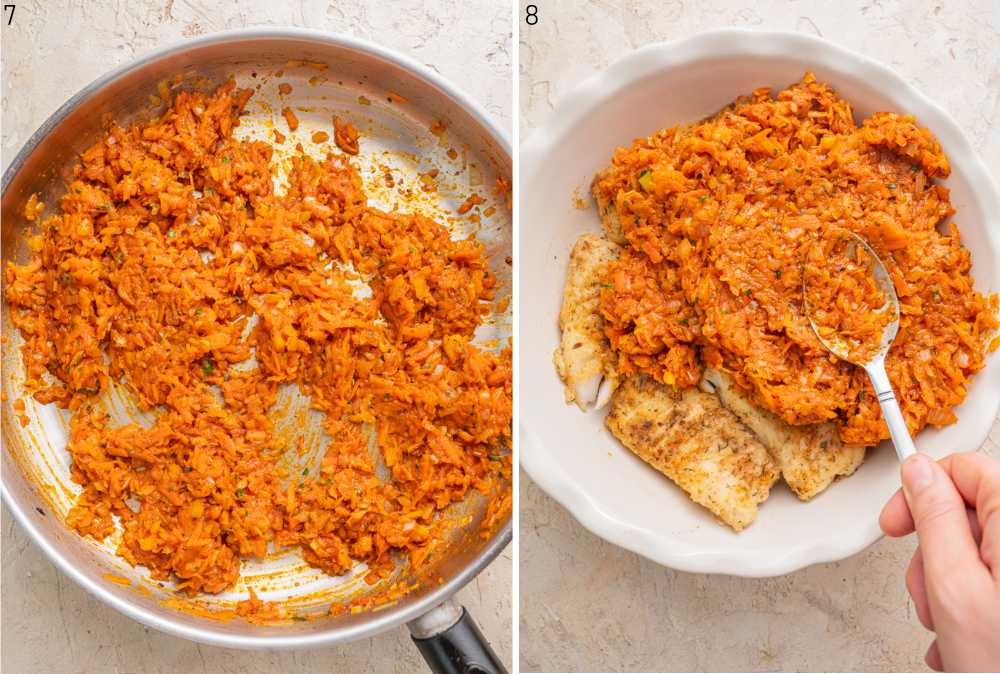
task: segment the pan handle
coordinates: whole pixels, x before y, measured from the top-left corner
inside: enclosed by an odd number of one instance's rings
[[[506,670],[465,608],[449,599],[440,605],[407,624],[414,642],[434,674],[508,674]]]

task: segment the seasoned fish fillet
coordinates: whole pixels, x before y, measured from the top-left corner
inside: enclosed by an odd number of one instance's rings
[[[606,423],[611,432],[629,449],[684,489],[692,500],[705,507],[736,531],[742,530],[754,520],[760,503],[766,499],[779,474],[778,468],[766,449],[714,396],[693,388],[678,390],[660,384],[644,375],[627,379],[615,393]]]
[[[565,385],[566,403],[575,402],[583,411],[592,406],[604,407],[617,384],[616,358],[603,332],[603,319],[600,312],[600,289],[609,264],[617,259],[620,249],[617,245],[599,236],[587,234],[580,237],[572,250],[559,320],[562,336],[553,358],[557,370]]]
[[[606,197],[596,190],[592,191],[597,202],[600,218],[606,237],[617,244],[624,245],[626,242],[622,229],[615,201]],[[600,173],[595,179],[595,183],[600,176]]]
[[[706,369],[701,384],[703,390],[716,393],[723,406],[736,415],[764,444],[780,467],[782,475],[789,486],[802,500],[808,500],[825,489],[838,477],[851,475],[864,460],[865,447],[844,445],[840,440],[835,425],[828,423],[797,427],[789,425],[772,413],[755,405],[748,394],[738,386],[731,376],[719,370]]]

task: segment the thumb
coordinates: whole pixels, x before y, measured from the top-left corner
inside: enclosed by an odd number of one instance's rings
[[[971,532],[964,502],[948,474],[939,465],[924,454],[918,453],[906,459],[901,468],[904,494],[914,521],[924,559],[925,573],[928,578],[940,578],[970,564],[981,564],[977,546]]]

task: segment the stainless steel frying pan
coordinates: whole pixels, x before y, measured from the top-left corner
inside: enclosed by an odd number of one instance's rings
[[[497,176],[511,177],[511,142],[478,105],[426,67],[383,48],[352,38],[305,30],[240,30],[207,36],[155,52],[92,83],[56,111],[28,141],[3,175],[2,218],[2,262],[28,259],[23,203],[35,192],[53,213],[77,154],[93,142],[107,116],[123,124],[160,113],[164,88],[212,88],[230,77],[257,90],[236,135],[262,138],[274,128],[289,134],[279,110],[286,105],[295,109],[301,125],[285,147],[301,142],[307,152],[322,153],[310,140],[313,130],[329,130],[333,112],[353,122],[362,132],[360,167],[372,202],[382,207],[419,210],[451,224],[457,236],[475,233],[485,244],[503,296],[511,293],[512,216],[502,197],[491,196]],[[2,494],[9,510],[61,571],[103,601],[148,626],[208,644],[247,648],[299,648],[326,645],[367,637],[409,622],[415,641],[436,671],[481,671],[457,669],[477,662],[484,672],[503,670],[467,614],[448,599],[489,563],[511,540],[511,519],[484,538],[479,531],[487,500],[477,493],[442,514],[454,520],[453,532],[427,581],[394,602],[369,610],[327,615],[330,603],[381,595],[392,583],[417,581],[404,563],[395,577],[369,587],[363,566],[335,579],[307,566],[296,551],[244,562],[241,581],[227,593],[193,599],[178,597],[169,583],[153,582],[143,568],[133,568],[114,555],[115,537],[102,544],[79,536],[63,524],[79,488],[69,480],[68,414],[24,396],[20,339],[3,304]],[[317,460],[323,442],[318,413],[312,413],[294,388],[280,394],[277,432],[302,433],[317,452],[295,461]],[[280,601],[300,615],[314,613],[315,619],[287,624],[257,625],[226,617],[251,586],[263,600]],[[473,190],[487,197],[497,207],[477,224],[456,216],[456,208]],[[512,331],[509,310],[494,316],[476,334],[483,344],[505,344]],[[102,402],[119,421],[142,418],[124,389],[107,392]],[[439,168],[437,193],[420,190],[417,174]],[[22,426],[11,404],[19,398],[25,402],[28,426]],[[413,185],[413,196],[401,202],[399,182]],[[280,81],[292,84],[292,92],[281,98],[276,90]],[[396,189],[384,187],[386,168],[392,173]]]

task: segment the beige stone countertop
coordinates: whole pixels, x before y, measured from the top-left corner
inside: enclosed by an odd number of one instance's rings
[[[298,26],[351,34],[400,51],[438,71],[481,103],[504,127],[511,128],[511,6],[491,0],[408,0],[404,2],[299,0],[289,2],[189,0],[35,0],[18,3],[12,26],[2,26],[3,79],[2,146],[4,166],[47,116],[88,82],[146,52],[199,34],[252,26]],[[8,514],[3,513],[2,532],[2,672],[13,674],[153,674],[202,673],[219,674],[344,672],[413,673],[427,670],[403,627],[377,637],[332,648],[304,651],[247,652],[199,645],[148,629],[99,602],[54,568]],[[504,662],[511,663],[512,605],[512,554],[509,548],[457,596],[476,619]]]
[[[838,563],[817,565],[780,578],[755,579],[687,574],[670,570],[594,537],[522,473],[520,495],[520,664],[523,671],[859,671],[924,671],[923,655],[932,638],[920,625],[904,587],[905,571],[915,540],[882,540],[860,554]],[[538,3],[540,23],[520,29],[520,106],[522,138],[547,119],[555,103],[577,83],[633,49],[650,42],[682,38],[701,31],[728,26],[805,32],[819,35],[892,66],[909,82],[950,111],[996,176],[1000,176],[1000,137],[994,125],[1000,114],[1000,5],[993,0],[949,2],[927,0],[848,2],[701,0],[546,2]],[[1000,419],[981,451],[1000,457]]]

